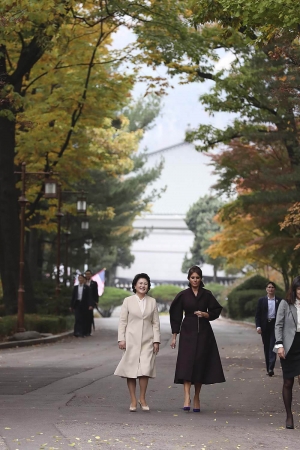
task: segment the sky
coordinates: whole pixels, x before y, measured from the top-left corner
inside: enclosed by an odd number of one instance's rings
[[[146,132],[143,139],[140,144],[140,149],[147,149],[149,153],[184,141],[186,130],[191,128],[195,128],[201,124],[210,124],[222,128],[233,119],[233,115],[223,113],[219,113],[212,116],[204,108],[199,101],[200,95],[207,93],[213,85],[213,81],[207,80],[202,83],[193,83],[185,85],[180,85],[178,77],[174,77],[168,79],[173,88],[169,88],[166,95],[162,98],[162,110],[155,122],[155,126],[150,130]],[[133,33],[123,27],[115,36],[113,44],[114,48],[120,49],[127,45],[135,39]],[[233,59],[233,54],[229,52],[220,54],[220,59],[216,66],[216,70],[228,67]],[[164,67],[159,67],[154,73],[150,68],[146,67],[141,71],[143,75],[155,74],[156,76],[167,77],[167,72]],[[133,98],[146,94],[146,85],[143,83],[137,83],[133,91]]]

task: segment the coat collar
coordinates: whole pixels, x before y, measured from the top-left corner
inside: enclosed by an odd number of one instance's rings
[[[193,291],[192,288],[189,288],[190,292],[194,299],[195,298],[197,300],[199,300],[204,293],[205,291],[203,287],[200,287],[198,291],[198,292],[197,296],[195,296]]]
[[[135,293],[134,295],[134,298],[136,306],[136,310],[137,309],[139,313],[142,318],[146,316],[147,314],[147,308],[149,308],[149,302],[147,294],[145,296],[145,309],[143,314],[138,303],[138,297]]]
[[[297,319],[297,309],[295,305],[294,304],[290,304],[289,306],[290,308],[291,313],[292,311],[293,318],[296,325],[297,328],[298,317]]]
[[[276,311],[279,305],[280,300],[279,298],[275,296],[275,303]],[[265,304],[267,307],[268,303],[268,296],[265,296],[264,299]]]

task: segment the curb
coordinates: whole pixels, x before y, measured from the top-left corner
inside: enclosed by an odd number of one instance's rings
[[[42,338],[34,339],[27,340],[15,341],[0,343],[0,349],[15,348],[29,346],[35,345],[42,344],[54,343],[66,337],[73,335],[73,329],[72,331],[68,331],[60,334],[46,337]]]

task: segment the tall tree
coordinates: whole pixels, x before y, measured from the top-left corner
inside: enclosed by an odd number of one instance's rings
[[[235,199],[222,207],[218,216],[218,222],[222,227],[221,231],[212,238],[213,243],[208,249],[208,253],[213,257],[222,256],[226,258],[227,262],[241,268],[250,264],[257,268],[270,266],[282,274],[287,289],[290,281],[297,273],[300,260],[300,252],[292,252],[298,241],[292,230],[280,230],[280,224],[284,219],[287,210],[299,196],[294,184],[293,175],[288,156],[283,149],[276,142],[272,145],[268,142],[263,145],[242,143],[240,139],[233,140],[228,148],[212,156],[219,176],[219,180],[215,187],[221,193],[230,194],[235,193]]]
[[[88,144],[90,135],[87,129],[101,126],[107,118],[113,119],[116,112],[125,105],[138,68],[129,76],[119,70],[119,62],[127,60],[133,61],[134,54],[126,47],[122,53],[110,51],[111,35],[121,26],[132,26],[145,18],[145,13],[151,9],[147,1],[136,3],[129,0],[110,2],[99,0],[94,1],[58,0],[24,0],[21,5],[13,0],[8,0],[0,5],[1,26],[0,31],[0,240],[0,270],[5,301],[8,308],[16,301],[18,283],[19,225],[17,195],[14,173],[21,160],[26,159],[33,170],[66,170],[74,165],[74,156],[78,157],[77,169],[85,158],[80,158],[82,149]],[[37,189],[33,194],[28,216],[33,216],[42,197],[42,189]],[[78,176],[78,170],[73,170],[73,177]],[[152,11],[157,15],[159,6]]]
[[[74,208],[76,201],[76,195],[65,197],[63,209],[67,216],[62,220],[63,234],[71,231],[68,241],[70,249],[68,261],[71,267],[83,270],[85,264],[91,265],[95,267],[106,267],[108,283],[113,280],[117,265],[130,266],[134,258],[130,251],[131,244],[134,240],[143,237],[144,233],[135,232],[132,225],[135,218],[143,211],[149,208],[149,203],[159,196],[159,192],[154,191],[145,196],[145,191],[160,174],[161,170],[161,164],[149,170],[144,169],[146,158],[144,154],[134,155],[143,131],[149,128],[159,113],[160,109],[160,100],[149,95],[142,103],[140,99],[131,102],[117,118],[112,121],[113,126],[106,129],[94,129],[91,144],[98,155],[100,148],[108,158],[99,164],[97,157],[90,151],[88,162],[82,161],[83,166],[87,172],[85,179],[73,184],[74,189],[87,191],[88,206],[88,217],[90,221],[90,230],[83,232],[80,227],[81,217],[77,217]],[[53,214],[47,209],[39,211],[39,220],[30,233],[38,231],[40,235],[38,242],[46,244],[42,246],[46,264],[43,271],[53,273],[56,258],[53,245],[56,234],[56,225],[53,221]],[[37,252],[31,265],[37,269]],[[114,163],[110,154],[114,154],[116,159]],[[71,225],[71,229],[66,229],[67,224]],[[62,249],[64,254],[66,249],[63,244]],[[65,264],[64,256],[61,261]],[[49,235],[50,229],[54,232]]]

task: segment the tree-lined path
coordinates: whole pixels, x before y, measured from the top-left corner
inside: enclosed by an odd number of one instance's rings
[[[182,387],[173,384],[176,351],[172,351],[169,346],[170,331],[167,316],[161,316],[163,343],[157,361],[157,378],[149,383],[148,400],[151,411],[130,413],[126,381],[112,375],[121,355],[116,343],[117,318],[96,319],[96,332],[91,338],[81,339],[69,338],[55,344],[5,350],[0,353],[0,407],[1,411],[0,428],[0,449],[23,450],[74,448],[81,449],[171,449],[192,448],[209,450],[250,449],[295,450],[299,448],[299,437],[300,393],[297,385],[294,391],[295,430],[284,429],[285,418],[281,396],[282,379],[278,361],[275,370],[275,377],[269,379],[264,368],[263,353],[260,338],[252,326],[242,325],[221,319],[213,323],[221,355],[227,382],[213,386],[204,386],[202,394],[201,413],[185,413],[180,409],[183,400]]]

